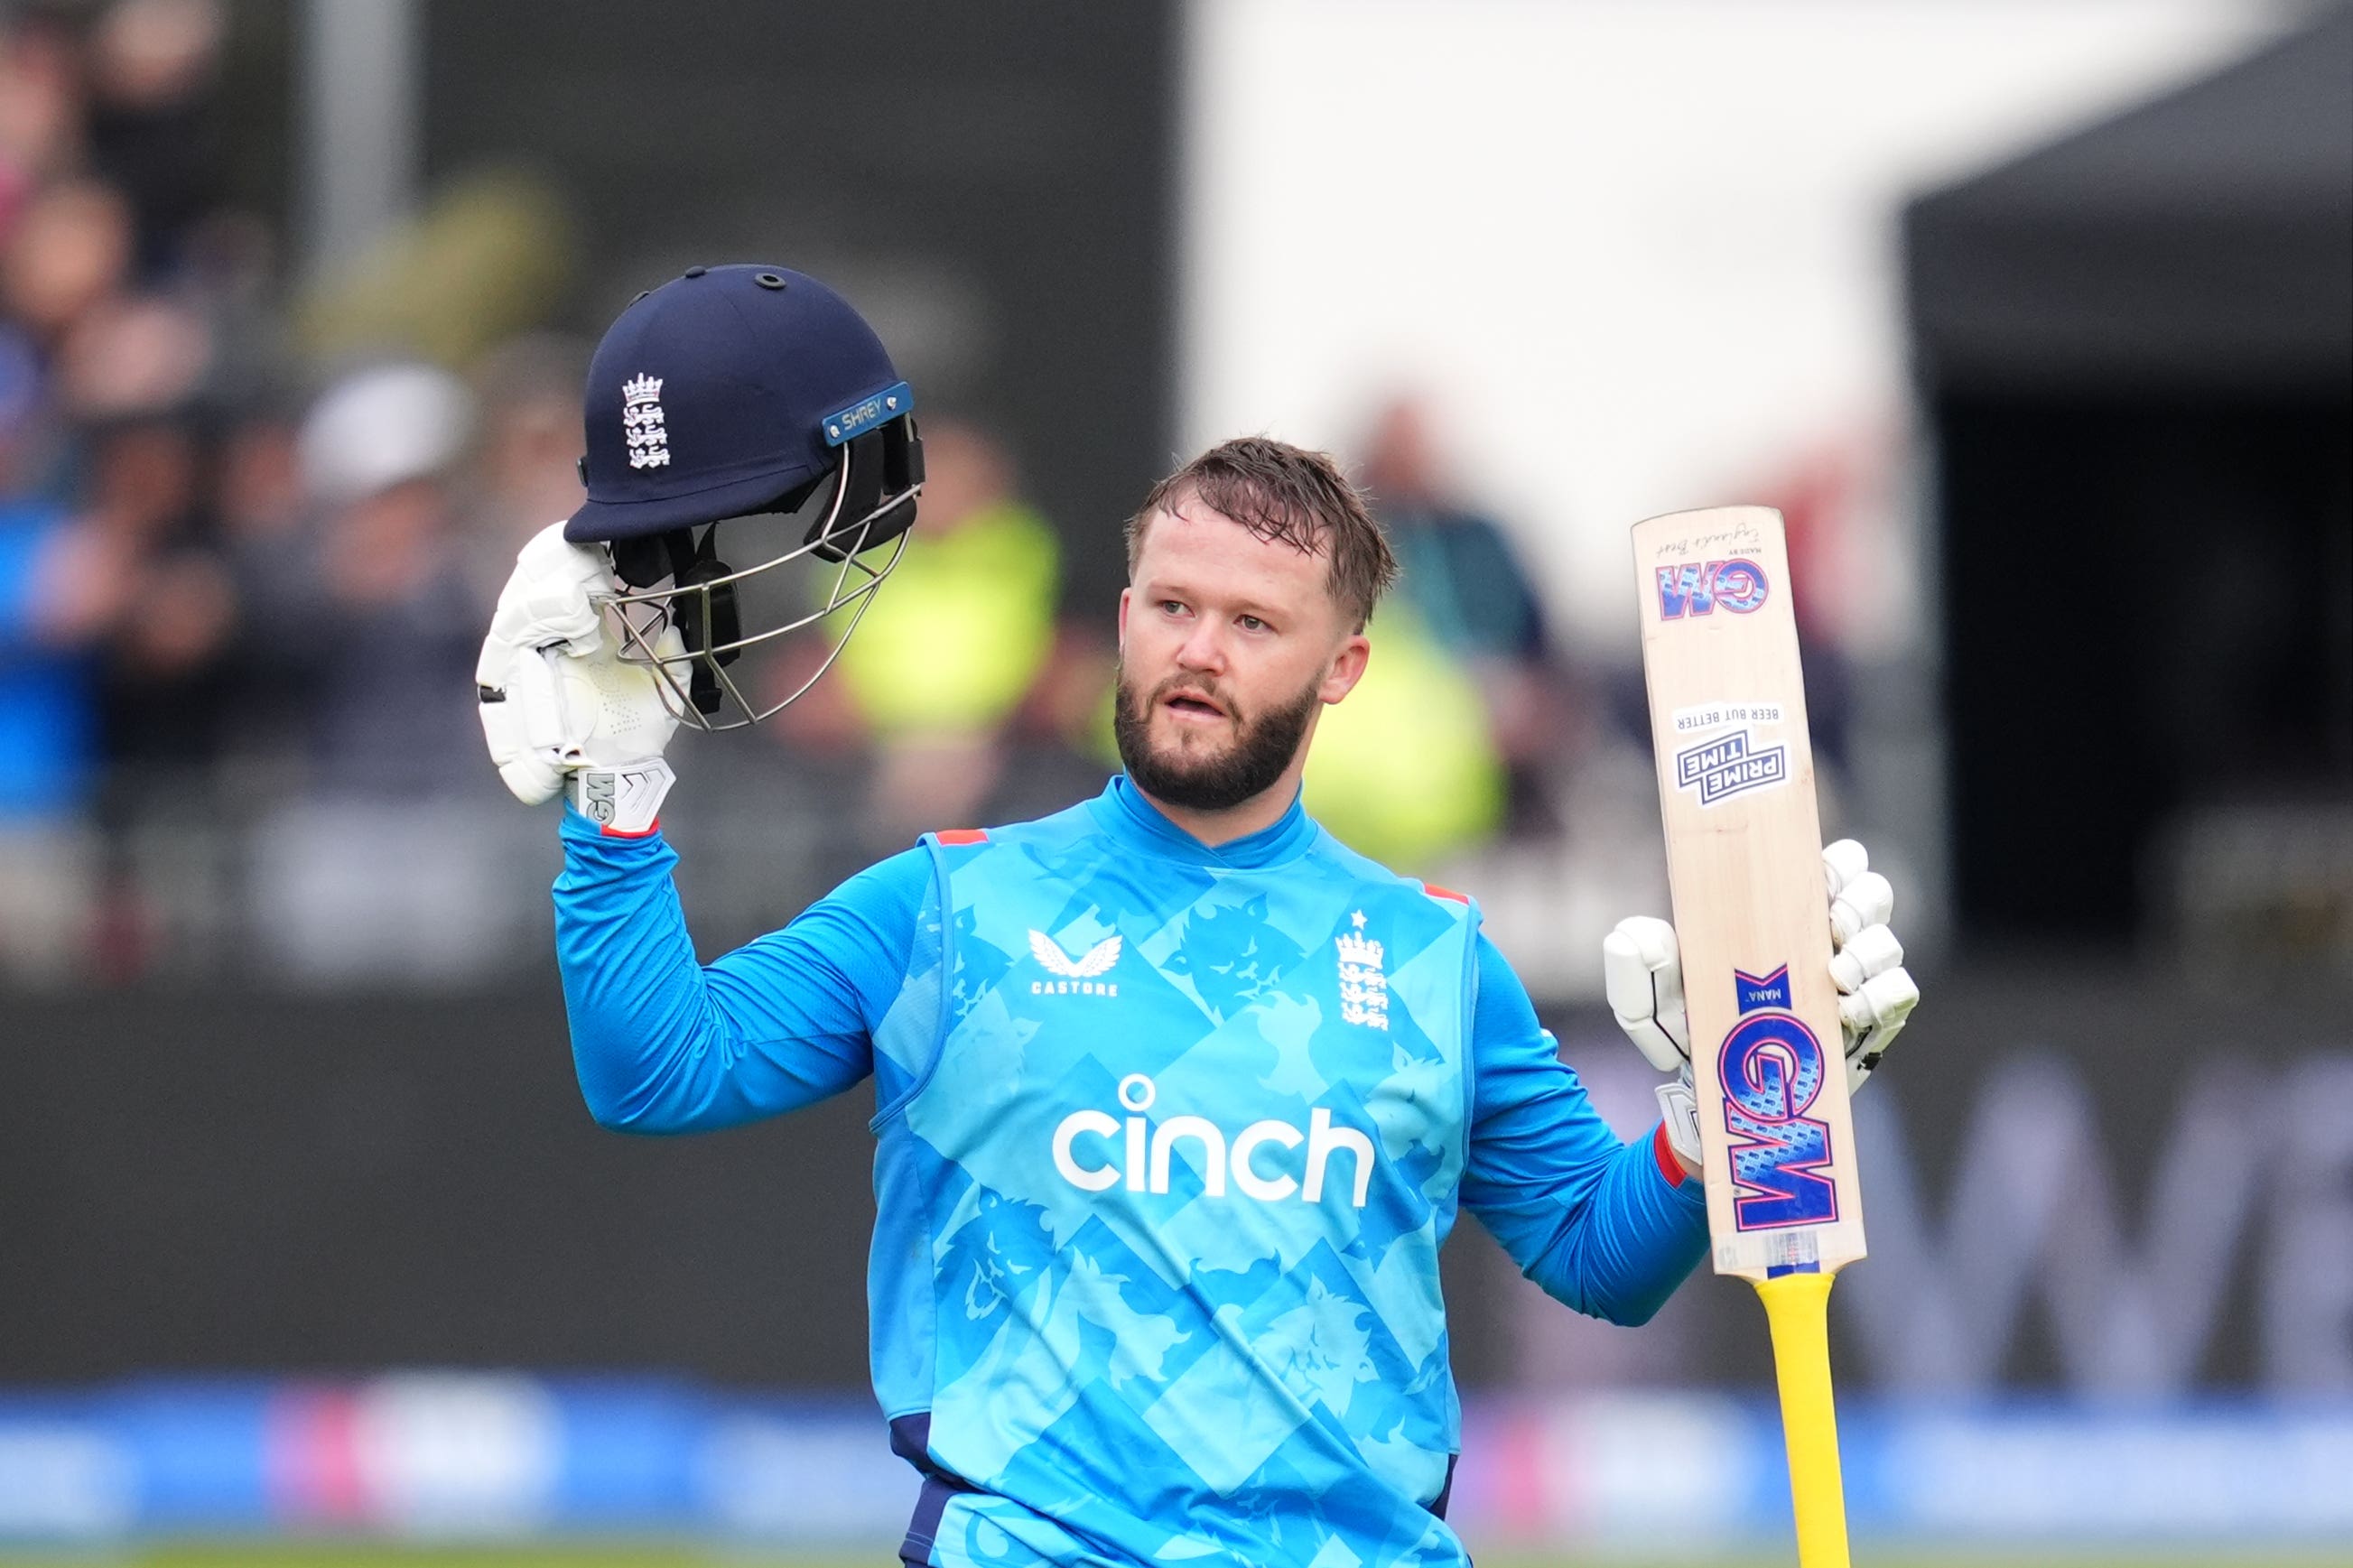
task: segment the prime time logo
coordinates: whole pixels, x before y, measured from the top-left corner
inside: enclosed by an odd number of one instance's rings
[[[1709,807],[1736,794],[1785,784],[1788,775],[1786,746],[1757,747],[1750,731],[1742,730],[1690,746],[1674,754],[1676,787],[1696,791],[1700,805]]]

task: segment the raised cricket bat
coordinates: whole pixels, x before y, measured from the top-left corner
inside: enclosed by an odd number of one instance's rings
[[[1802,1568],[1843,1568],[1849,1560],[1827,1345],[1826,1304],[1834,1272],[1865,1254],[1859,1179],[1851,1129],[1817,804],[1782,519],[1768,508],[1730,507],[1657,516],[1632,528],[1642,641],[1674,914],[1683,969],[1715,1268],[1755,1283],[1770,1320]]]

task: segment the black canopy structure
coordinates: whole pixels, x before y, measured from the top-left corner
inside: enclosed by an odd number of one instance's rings
[[[2340,11],[2209,79],[1912,204],[1904,221],[1912,321],[1923,371],[1938,386],[2097,385],[2140,378],[2197,385],[2341,384],[2353,359],[2353,9]]]
[[[1963,939],[1983,949],[2052,939],[2175,951],[2188,927],[2216,927],[2215,888],[2245,903],[2249,946],[2306,945],[2324,965],[2353,959],[2353,888],[2312,892],[2315,857],[2353,856],[2353,11],[2331,8],[2308,26],[2212,76],[1911,204],[1903,223],[1915,363],[1933,449],[1954,889]]]

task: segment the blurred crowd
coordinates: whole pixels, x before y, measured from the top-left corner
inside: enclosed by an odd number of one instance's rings
[[[489,605],[522,541],[575,507],[585,342],[549,330],[565,318],[565,213],[543,186],[497,173],[447,184],[361,255],[293,265],[271,222],[230,200],[220,88],[226,13],[216,0],[117,0],[113,5],[16,8],[0,26],[0,981],[37,984],[259,973],[317,981],[464,982],[543,963],[548,833],[499,794],[471,715],[470,670]],[[706,942],[744,940],[923,828],[1035,816],[1092,793],[1114,764],[1107,723],[1114,661],[1109,605],[1064,603],[1061,535],[1029,500],[1014,454],[978,420],[927,419],[931,478],[913,543],[830,676],[755,738],[684,739],[672,836],[725,847],[688,857],[687,889]],[[1405,587],[1381,616],[1376,677],[1327,719],[1308,780],[1311,809],[1360,849],[1411,869],[1440,869],[1491,845],[1559,837],[1564,783],[1603,702],[1570,679],[1512,534],[1456,495],[1422,408],[1407,397],[1374,413],[1352,460],[1396,539]],[[764,678],[798,682],[828,655],[819,639],[784,649]]]
[[[125,976],[227,961],[247,937],[245,889],[275,863],[280,928],[300,930],[306,911],[300,856],[240,835],[290,801],[333,804],[349,823],[372,802],[403,805],[482,794],[474,722],[463,701],[484,600],[522,534],[571,505],[580,354],[564,341],[521,336],[438,364],[417,355],[426,333],[392,331],[362,344],[356,269],[297,300],[271,224],[230,201],[219,79],[226,16],[216,0],[121,0],[105,6],[14,7],[0,28],[0,968],[17,977]]]
[[[83,962],[106,942],[109,828],[134,808],[132,783],[200,766],[227,742],[224,693],[247,681],[237,561],[247,541],[281,526],[296,498],[289,437],[251,322],[268,261],[266,237],[219,202],[222,169],[211,96],[222,18],[211,5],[120,5],[90,19],[35,10],[13,15],[0,41],[0,957],[20,973],[52,973]]]

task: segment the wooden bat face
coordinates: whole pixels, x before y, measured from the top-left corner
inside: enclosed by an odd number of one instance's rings
[[[1736,506],[1655,517],[1634,527],[1635,576],[1675,920],[1682,950],[1715,1269],[1753,1279],[1835,1269],[1864,1254],[1861,1203],[1847,1103],[1814,781],[1781,517],[1768,509]]]

